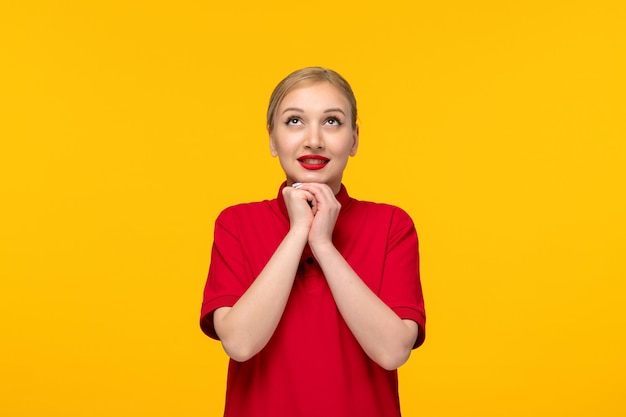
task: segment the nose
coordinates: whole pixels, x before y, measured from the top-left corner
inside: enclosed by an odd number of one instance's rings
[[[316,125],[311,125],[307,133],[305,140],[305,147],[311,149],[323,149],[323,141],[322,132],[320,127]]]

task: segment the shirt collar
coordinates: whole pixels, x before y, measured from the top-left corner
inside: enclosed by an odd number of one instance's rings
[[[335,196],[341,205],[341,209],[340,214],[347,208],[351,198],[348,193],[347,190],[343,184],[341,184],[340,190]],[[286,182],[283,182],[280,187],[278,193],[277,200],[281,211],[288,219],[288,211],[282,194],[282,190],[286,187]]]

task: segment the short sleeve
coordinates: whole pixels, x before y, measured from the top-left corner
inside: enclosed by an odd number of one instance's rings
[[[387,244],[383,272],[383,277],[380,295],[381,299],[401,318],[415,321],[419,327],[418,337],[413,348],[419,347],[423,343],[425,338],[426,320],[423,295],[421,285],[419,267],[419,254],[417,233],[413,222],[409,215],[397,207],[393,213],[388,234]]]
[[[205,287],[201,311],[200,326],[204,333],[213,338],[218,339],[213,323],[213,313],[218,307],[233,306],[250,285],[250,275],[246,267],[245,259],[237,227],[236,218],[233,208],[227,208],[216,218],[210,265]]]

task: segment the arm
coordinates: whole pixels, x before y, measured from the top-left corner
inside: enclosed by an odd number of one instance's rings
[[[234,360],[243,362],[257,354],[267,343],[276,329],[284,310],[292,287],[301,255],[307,241],[307,237],[313,216],[306,201],[310,194],[286,186],[283,192],[290,216],[290,229],[262,271],[252,284],[232,307],[221,307],[216,310],[213,317],[215,330],[227,354]]]
[[[407,361],[417,338],[418,326],[414,321],[402,319],[367,287],[332,244],[312,246],[313,253],[321,266],[341,315],[363,349],[369,357],[385,369],[390,370],[398,368]]]
[[[332,242],[332,232],[340,207],[329,188],[320,184],[307,184],[305,189],[314,195],[314,208],[315,218],[309,234],[309,244],[324,273],[338,308],[348,326],[367,355],[382,367],[389,370],[397,368],[407,361],[418,335],[418,326],[414,321],[402,319],[367,287],[334,246]]]

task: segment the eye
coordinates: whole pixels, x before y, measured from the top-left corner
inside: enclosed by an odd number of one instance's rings
[[[334,117],[330,117],[326,120],[326,124],[330,126],[340,126],[343,124],[341,120],[339,118],[332,116]]]
[[[302,123],[301,119],[298,117],[290,117],[286,120],[285,124],[288,126],[293,126],[298,125]]]

